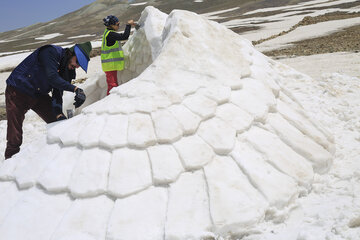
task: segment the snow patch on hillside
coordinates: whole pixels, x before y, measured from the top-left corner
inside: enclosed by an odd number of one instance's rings
[[[64,34],[58,33],[55,33],[51,34],[47,34],[41,37],[38,37],[34,39],[36,40],[48,40],[62,35]]]

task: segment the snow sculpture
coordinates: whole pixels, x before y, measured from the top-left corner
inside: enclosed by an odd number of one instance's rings
[[[248,41],[222,26],[190,12],[174,10],[169,16],[152,7],[148,7],[143,11],[140,22],[143,26],[134,34],[125,47],[128,58],[127,70],[122,73],[123,85],[112,90],[110,95],[84,108],[80,114],[49,129],[47,136],[36,141],[11,159],[3,162],[0,168],[0,240],[7,240],[132,239],[206,239],[218,236],[242,236],[260,221],[272,221],[288,208],[298,196],[310,190],[314,173],[326,173],[330,167],[334,150],[333,140],[330,134],[306,116],[302,107],[288,91],[278,84],[280,78],[301,77],[288,68],[273,61],[256,51]],[[88,81],[86,90],[94,101],[103,96],[100,80],[103,76]]]

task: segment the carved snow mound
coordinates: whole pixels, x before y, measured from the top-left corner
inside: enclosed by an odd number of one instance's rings
[[[209,21],[191,12],[175,10],[167,15],[152,7],[146,7],[139,21],[142,26],[130,39],[124,47],[127,58],[126,69],[119,75],[123,84],[112,90],[110,95],[104,98],[104,74],[88,80],[84,88],[88,95],[87,105],[77,116],[50,127],[46,137],[36,140],[11,159],[4,161],[0,167],[0,240],[123,239],[200,239],[218,236],[242,236],[260,221],[270,220],[277,215],[266,214],[275,211],[284,212],[298,196],[310,191],[314,173],[326,173],[331,166],[334,149],[333,138],[329,133],[309,118],[294,97],[278,83],[280,78],[302,77],[256,51],[250,42],[215,22]]]

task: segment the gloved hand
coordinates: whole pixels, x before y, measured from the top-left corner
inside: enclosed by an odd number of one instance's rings
[[[75,108],[77,108],[81,106],[85,101],[86,100],[86,96],[84,92],[81,88],[77,88],[75,91],[75,95],[76,93],[74,100],[75,100],[74,104]]]
[[[65,114],[61,114],[57,116],[57,121],[66,120],[67,118],[63,115]]]

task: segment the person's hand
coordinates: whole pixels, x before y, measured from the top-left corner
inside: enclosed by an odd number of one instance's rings
[[[60,114],[56,117],[57,121],[66,120],[67,118],[63,115],[65,114]]]
[[[82,89],[77,87],[76,89],[75,87],[75,94],[76,94],[74,98],[75,102],[74,103],[75,108],[77,108],[81,106],[85,101],[86,100],[86,96],[83,90]]]
[[[128,20],[127,24],[131,24],[129,25],[134,26],[137,24],[133,21],[135,20]]]

